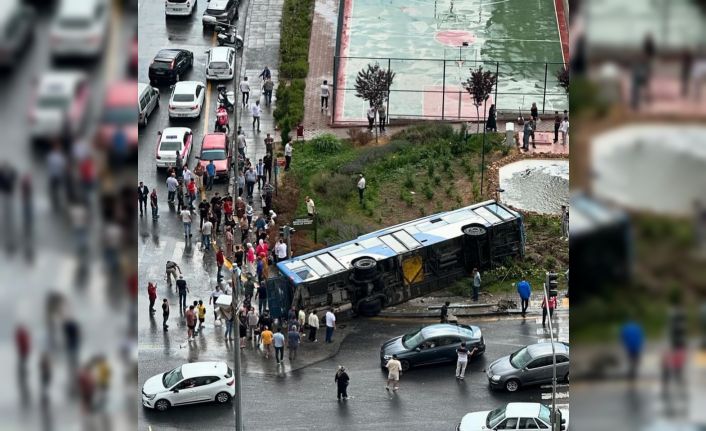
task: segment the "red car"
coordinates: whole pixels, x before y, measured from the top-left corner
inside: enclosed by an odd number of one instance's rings
[[[226,133],[208,133],[203,137],[199,159],[199,162],[204,170],[212,159],[217,170],[215,179],[224,179],[228,182],[232,156]]]
[[[129,149],[136,150],[138,143],[138,126],[137,122],[138,116],[138,94],[136,81],[124,81],[111,84],[107,90],[102,117],[99,130],[98,142],[104,148],[111,148],[113,144],[113,139],[118,129],[122,129]]]

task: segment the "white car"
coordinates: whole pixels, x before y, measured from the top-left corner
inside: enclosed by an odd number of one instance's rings
[[[485,411],[469,413],[464,416],[461,422],[457,427],[457,431],[470,431],[503,430],[509,429],[516,430],[535,430],[540,429],[551,430],[551,409],[543,404],[537,403],[509,403],[505,406],[491,411]],[[569,431],[569,410],[559,409],[561,421],[565,421],[565,429]]]
[[[187,16],[192,14],[195,10],[196,0],[165,0],[165,14],[168,16]]]
[[[193,134],[191,129],[184,127],[171,127],[157,133],[159,137],[156,150],[156,168],[163,168],[174,167],[176,164],[176,153],[179,152],[185,164],[188,159],[193,145]]]
[[[72,134],[78,133],[84,123],[88,111],[89,101],[89,88],[86,74],[78,71],[52,71],[44,74],[40,77],[29,113],[30,135],[33,140],[52,139],[60,137],[68,127]]]
[[[229,402],[235,396],[235,380],[232,370],[223,362],[195,362],[185,364],[170,371],[149,378],[142,387],[142,403],[144,407],[164,411],[174,406],[215,401],[222,404]]]
[[[233,47],[219,46],[218,47],[214,47],[206,51],[208,55],[206,74],[207,79],[212,80],[232,80],[234,76],[236,51]]]
[[[203,106],[205,91],[205,83],[197,81],[181,81],[176,83],[173,87],[172,93],[170,98],[168,111],[170,118],[199,118]]]
[[[50,51],[55,58],[68,57],[98,57],[104,51],[105,38],[108,33],[109,15],[109,5],[107,0],[62,0],[59,8],[50,28]]]

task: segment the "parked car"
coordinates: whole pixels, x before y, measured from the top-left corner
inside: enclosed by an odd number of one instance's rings
[[[491,411],[485,411],[469,413],[464,416],[461,422],[456,429],[458,431],[471,431],[504,430],[510,429],[515,430],[530,430],[543,429],[547,430],[551,429],[551,409],[543,404],[537,403],[508,403],[507,405]],[[564,409],[558,409],[560,414],[559,421],[565,421],[565,429],[569,430],[569,411]]]
[[[392,355],[396,354],[401,363],[403,372],[415,366],[453,362],[457,361],[457,350],[463,341],[471,351],[475,346],[477,350],[472,357],[476,357],[483,354],[485,350],[484,338],[479,327],[475,326],[455,324],[433,324],[407,334],[393,338],[383,343],[380,352],[380,363],[383,368]]]
[[[553,376],[552,344],[543,342],[526,346],[510,355],[498,359],[490,364],[486,371],[490,387],[495,389],[502,388],[510,392],[515,392],[520,388],[526,386],[551,383]],[[557,378],[569,382],[569,344],[557,342],[555,344],[557,371]]]
[[[205,87],[204,83],[197,81],[182,81],[175,84],[173,88],[169,103],[169,115],[170,119],[175,118],[198,118],[201,113],[204,101]]]
[[[206,75],[207,79],[212,80],[232,80],[234,76],[236,51],[233,47],[219,46],[207,50],[208,58],[207,62]]]
[[[124,133],[129,150],[136,152],[138,144],[138,125],[137,123],[138,115],[134,107],[139,103],[137,89],[138,85],[136,81],[125,81],[110,84],[107,90],[99,131],[99,144],[104,148],[111,149],[112,140],[115,134],[120,129]]]
[[[159,137],[156,149],[156,168],[167,168],[176,166],[176,152],[179,151],[185,164],[188,159],[193,143],[193,134],[191,129],[184,127],[171,127],[157,133]]]
[[[165,0],[165,12],[166,16],[188,16],[192,14],[195,10],[196,0]]]
[[[108,33],[109,8],[107,0],[62,0],[57,13],[50,27],[50,50],[54,58],[73,57],[99,57],[104,51],[105,38]]]
[[[33,36],[36,19],[36,13],[34,8],[21,2],[20,0],[4,0],[4,4],[0,9],[0,45],[0,67],[7,68],[13,67],[18,60],[19,56],[28,50],[28,46]]]
[[[210,0],[207,8],[203,15],[202,20],[203,27],[214,26],[219,23],[224,24],[230,24],[234,19],[238,20],[238,10],[239,2],[236,0]]]
[[[155,85],[162,83],[166,83],[173,84],[181,80],[187,70],[193,66],[193,52],[183,49],[170,48],[161,50],[157,53],[149,67],[148,73],[150,84]]]
[[[165,411],[174,406],[207,402],[228,403],[235,395],[235,380],[232,370],[223,362],[195,362],[182,365],[167,372],[148,378],[142,388],[142,405],[146,408],[155,409],[159,411]]]
[[[143,126],[147,126],[148,119],[154,109],[159,108],[159,102],[160,94],[159,90],[148,84],[142,83],[138,83],[137,94],[138,92],[138,123]]]
[[[38,82],[29,112],[30,135],[33,141],[48,140],[56,139],[68,130],[75,136],[81,130],[85,123],[89,104],[89,88],[86,74],[79,71],[51,71],[42,75]]]
[[[199,163],[205,168],[212,159],[216,169],[216,175],[214,179],[220,179],[229,180],[229,175],[232,157],[226,133],[219,133],[215,132],[206,134],[203,138],[199,159]]]

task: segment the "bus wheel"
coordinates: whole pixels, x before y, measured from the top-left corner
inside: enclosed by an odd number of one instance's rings
[[[474,224],[466,227],[463,229],[463,233],[468,236],[475,237],[483,236],[487,234],[487,229],[483,226],[478,224]]]
[[[379,314],[382,309],[382,301],[378,298],[371,300],[364,300],[359,303],[358,307],[358,311],[360,315],[367,316],[371,317]]]
[[[352,263],[354,270],[354,275],[357,280],[368,280],[373,278],[376,273],[377,267],[377,263],[374,258],[369,257],[365,256],[354,260]]]

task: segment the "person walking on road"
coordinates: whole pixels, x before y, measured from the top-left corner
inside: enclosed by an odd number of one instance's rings
[[[156,310],[155,310],[154,306],[157,296],[156,290],[156,286],[153,282],[148,282],[147,290],[149,302],[149,309],[150,315],[154,314]]]
[[[297,352],[301,340],[301,336],[296,325],[291,325],[288,334],[288,343],[289,357],[290,363],[292,360],[296,360]]]
[[[270,326],[265,325],[261,333],[261,338],[266,359],[270,359],[269,358],[271,351],[273,339],[273,334],[269,327]],[[282,335],[282,339],[284,338]]]
[[[172,261],[167,261],[166,266],[166,273],[167,283],[168,287],[172,288],[172,277],[174,280],[176,282],[181,272],[179,265]]]
[[[343,366],[339,365],[338,369],[335,375],[335,379],[334,380],[337,385],[337,398],[339,402],[341,399],[346,400],[348,399],[347,389],[350,379]]]
[[[185,318],[187,327],[187,337],[189,342],[194,341],[194,333],[196,325],[196,319],[197,319],[193,305],[190,305],[188,309],[185,314]]]
[[[440,317],[440,323],[448,323],[448,308],[450,304],[451,303],[447,300],[441,308]]]
[[[475,346],[471,352],[466,346],[466,342],[462,342],[460,347],[456,349],[457,356],[456,379],[460,380],[464,380],[465,372],[467,364],[469,359],[475,353],[476,349]]]
[[[258,164],[256,165],[257,183],[259,192],[260,191],[264,185],[266,181],[265,176],[265,167],[264,163],[262,159],[258,159]]]
[[[139,205],[140,217],[147,211],[147,203],[149,195],[149,190],[147,186],[141,181],[138,186],[138,201]]]
[[[317,342],[317,332],[319,325],[319,319],[312,309],[308,317],[309,333],[309,342]]]
[[[292,158],[293,148],[292,144],[288,141],[285,146],[284,154],[285,156],[285,171],[288,171],[290,168]]]
[[[268,66],[266,65],[265,67],[258,77],[262,79],[262,80],[266,80],[271,79],[271,72]]]
[[[393,392],[397,392],[399,389],[399,381],[401,373],[402,366],[396,354],[393,354],[392,358],[387,361],[386,367],[388,370],[388,376],[387,383],[385,389],[389,391],[391,388]]]
[[[535,102],[533,102],[531,106],[531,110],[530,111],[532,120],[536,123],[538,119],[538,108]]]
[[[179,303],[180,311],[182,312],[186,311],[187,303],[187,293],[189,293],[189,289],[186,282],[183,278],[183,275],[179,275],[179,278],[176,283],[177,288],[179,297]]]
[[[481,284],[481,278],[480,273],[477,268],[473,268],[473,288],[472,299],[475,303],[476,302],[478,301],[478,297]]]
[[[176,174],[172,172],[166,181],[166,184],[168,192],[168,197],[167,201],[169,205],[173,205],[177,190],[178,186],[178,181],[176,177]]]
[[[255,340],[256,333],[258,329],[259,314],[252,305],[250,306],[247,313],[248,334],[249,340]]]
[[[547,304],[547,297],[543,298],[541,305],[542,311],[542,324],[543,328],[546,327],[546,318],[548,313],[550,319],[552,319],[554,310],[557,304],[557,300],[555,296],[550,297]]]
[[[312,198],[308,196],[306,196],[305,200],[307,209],[307,213],[309,217],[313,217],[316,211],[316,209],[315,204]]]
[[[223,251],[221,247],[219,247],[217,252],[216,252],[217,274],[217,279],[220,279],[222,273],[222,269],[224,265],[225,261],[225,257]]]
[[[235,311],[231,303],[226,306],[221,308],[221,312],[226,322],[225,324],[224,341],[233,340],[232,334],[234,321],[235,317]]]
[[[257,132],[260,132],[260,118],[262,110],[260,106],[260,104],[259,100],[255,102],[255,103],[251,108],[251,113],[253,118],[253,122],[252,127],[255,128],[255,124],[257,123]]]
[[[200,219],[200,225],[199,229],[203,228],[204,221],[208,219],[208,215],[210,210],[210,205],[206,199],[205,196],[204,198],[198,207]]]
[[[368,110],[367,109],[368,130],[371,131],[373,130],[375,121],[376,113],[375,107],[373,106],[372,101],[371,103]]]
[[[298,312],[298,317],[297,317],[300,335],[304,333],[304,329],[306,322],[306,313],[304,309],[300,309]]]
[[[204,180],[205,170],[203,166],[199,163],[197,163],[193,171],[194,178],[196,182],[197,190],[199,192],[203,191],[204,187]]]
[[[254,187],[257,181],[257,174],[252,166],[245,172],[245,177],[247,193],[247,197],[250,201],[254,195]]]
[[[321,104],[321,112],[325,111],[324,110],[324,109],[328,110],[329,89],[327,81],[328,80],[324,80],[320,88]]]
[[[202,237],[202,250],[211,250],[211,236],[212,232],[213,224],[208,218],[202,225],[201,231]]]
[[[256,297],[258,301],[258,311],[261,316],[267,309],[267,289],[265,284],[259,284],[257,288]]]
[[[265,99],[265,103],[268,108],[271,104],[272,97],[272,93],[274,88],[274,83],[271,79],[267,79],[263,84],[263,91]]]
[[[275,351],[275,358],[278,365],[283,362],[284,351],[285,341],[285,337],[282,333],[281,327],[273,336],[273,343]]]
[[[250,87],[247,76],[245,76],[239,85],[239,88],[241,92],[242,101],[242,105],[243,107],[247,106],[247,105],[249,101],[249,97]]]
[[[331,343],[335,327],[336,317],[332,310],[330,308],[326,313],[325,317],[326,325],[326,332],[325,343]]]
[[[240,343],[239,345],[241,349],[246,347],[247,329],[247,317],[245,308],[241,308],[238,312],[239,333],[239,337]]]
[[[364,196],[364,192],[366,187],[366,180],[362,172],[359,176],[359,181],[358,179],[357,187],[359,195],[359,205],[363,205]]]
[[[220,285],[216,284],[213,291],[210,296],[209,301],[209,305],[213,304],[214,317],[214,321],[219,319],[218,314],[218,306],[216,303],[218,299],[218,298],[222,293],[220,289]]]
[[[153,221],[157,221],[159,217],[158,210],[158,199],[157,190],[155,187],[150,195],[150,202],[152,213],[152,217]]]
[[[623,325],[621,329],[621,341],[628,357],[629,367],[628,372],[628,376],[631,382],[634,382],[636,378],[644,342],[644,334],[640,324],[632,320],[630,320]]]
[[[196,308],[198,317],[199,324],[198,325],[198,332],[201,333],[203,327],[205,322],[206,313],[207,311],[206,307],[203,303],[203,300],[199,300]]]
[[[184,208],[183,210],[182,208],[180,215],[183,223],[184,229],[184,234],[185,238],[190,238],[192,235],[191,231],[192,221],[192,215],[190,210],[186,208]]]
[[[246,151],[247,145],[247,141],[244,133],[241,129],[236,138],[238,146],[238,151],[241,157],[245,158]]]
[[[531,296],[531,286],[529,282],[523,279],[517,285],[517,291],[520,297],[521,301],[521,310],[523,319],[526,315],[526,311],[529,305],[529,301]]]
[[[169,303],[167,298],[164,298],[163,301],[162,305],[163,323],[163,331],[167,331],[168,330],[168,326],[167,322],[169,317],[170,311]]]
[[[206,167],[207,183],[206,190],[208,191],[212,190],[213,185],[216,173],[216,168],[214,163],[211,159]]]

